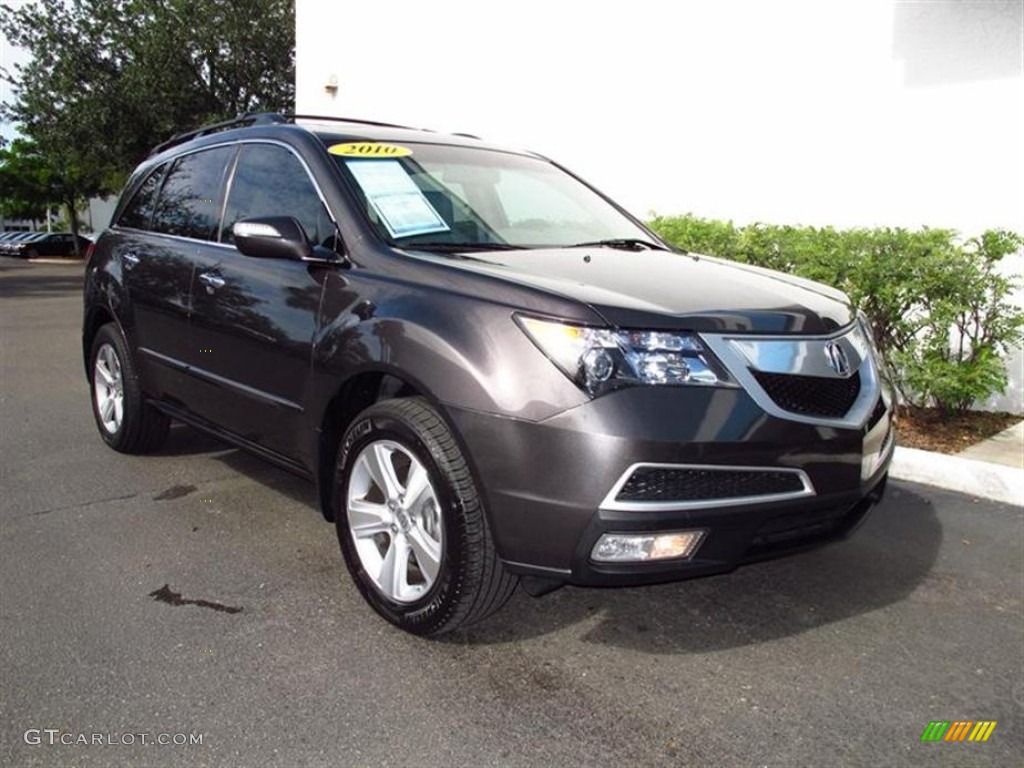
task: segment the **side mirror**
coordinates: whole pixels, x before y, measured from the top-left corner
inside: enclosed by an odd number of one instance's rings
[[[313,248],[298,220],[289,216],[281,217],[266,217],[242,219],[236,222],[232,228],[236,248],[243,254],[251,257],[302,260],[313,256]]]

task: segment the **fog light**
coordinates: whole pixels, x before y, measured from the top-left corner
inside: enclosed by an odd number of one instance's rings
[[[689,559],[695,552],[704,537],[704,530],[650,534],[625,534],[607,533],[602,535],[592,550],[591,559],[600,562],[639,562],[669,559]]]

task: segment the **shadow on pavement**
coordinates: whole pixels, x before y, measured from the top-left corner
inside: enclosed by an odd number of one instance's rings
[[[163,456],[189,456],[205,454],[244,476],[274,490],[282,493],[297,502],[309,506],[318,519],[322,520],[316,489],[313,483],[279,468],[257,457],[196,429],[180,423],[173,423],[166,444],[154,455]]]
[[[545,635],[584,623],[583,641],[656,654],[702,653],[764,643],[848,619],[904,600],[930,573],[942,542],[942,529],[931,502],[911,490],[891,483],[885,500],[851,539],[800,555],[746,566],[729,574],[648,587],[613,589],[588,589],[568,587],[536,600],[519,590],[503,610],[481,623],[440,638],[443,643],[466,645],[502,644]],[[317,524],[321,522],[315,485],[193,429],[176,425],[161,455],[189,455],[209,452],[231,469],[310,508]],[[339,575],[345,572],[339,552],[337,565]]]
[[[74,271],[40,265],[34,267],[29,263],[24,262],[16,263],[9,259],[0,259],[0,298],[32,298],[65,297],[69,294],[81,294],[83,287],[83,268],[79,265],[74,265]],[[23,270],[38,270],[38,273],[27,276]]]
[[[187,456],[223,452],[239,452],[236,448],[205,433],[178,422],[173,422],[166,442],[155,454],[162,456]]]
[[[530,599],[520,591],[501,612],[477,626],[470,627],[443,638],[446,642],[477,645],[509,642],[555,632],[578,622],[594,623],[582,635],[584,641],[657,654],[700,653],[763,643],[831,624],[899,602],[927,577],[937,557],[943,533],[931,502],[912,492],[891,485],[886,499],[856,533],[846,541],[797,556],[746,566],[729,574],[650,587],[619,589],[564,589],[539,599]]]

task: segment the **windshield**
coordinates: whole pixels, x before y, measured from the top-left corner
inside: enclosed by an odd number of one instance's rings
[[[383,237],[403,248],[438,246],[466,246],[470,248],[531,248],[565,246],[607,240],[651,240],[651,236],[594,191],[549,162],[526,156],[476,148],[410,143],[401,145],[372,142],[354,142],[328,147],[363,199],[368,217]]]

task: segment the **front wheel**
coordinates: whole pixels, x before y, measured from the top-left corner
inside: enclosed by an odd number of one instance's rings
[[[463,456],[450,430],[433,407],[421,397],[378,402],[358,415],[340,443],[337,465],[336,523],[339,542],[349,570],[365,600],[386,620],[416,635],[436,635],[479,620],[498,610],[510,598],[518,580],[505,570],[495,550],[481,500]]]

